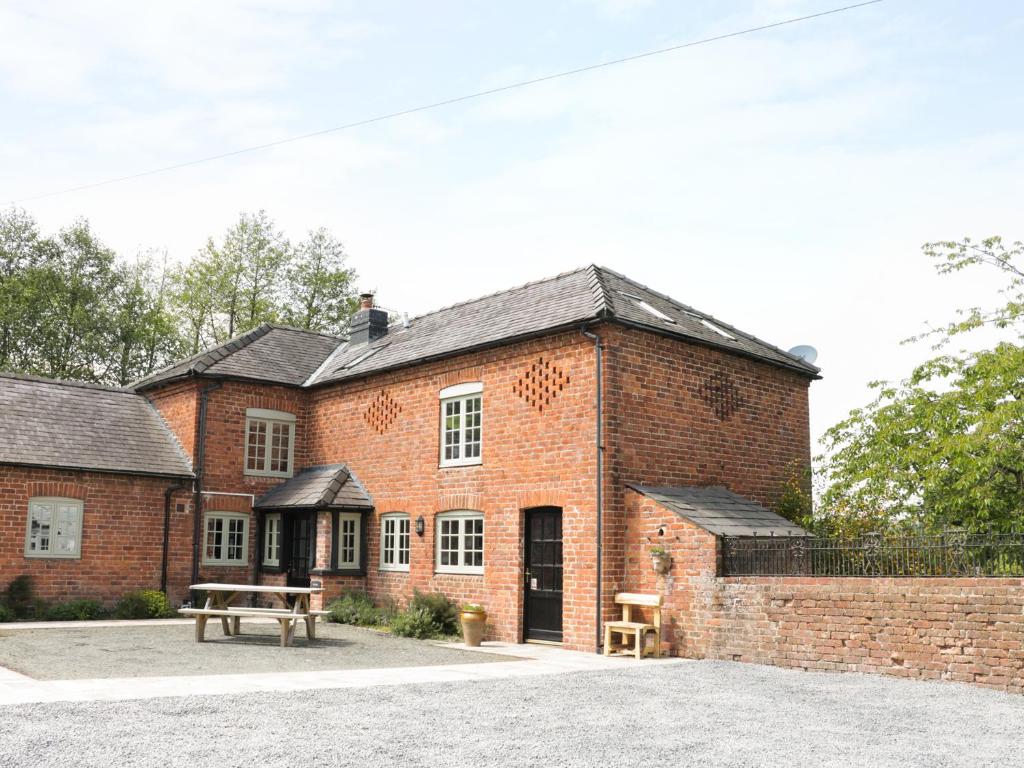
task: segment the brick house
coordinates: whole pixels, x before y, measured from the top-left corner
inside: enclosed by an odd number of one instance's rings
[[[268,324],[118,391],[17,377],[0,378],[0,587],[21,572],[36,575],[43,596],[89,595],[111,600],[129,588],[165,586],[174,602],[186,599],[188,584],[196,581],[322,583],[325,603],[351,587],[403,603],[416,588],[486,605],[490,637],[508,641],[547,640],[584,650],[600,644],[599,620],[612,616],[614,592],[646,582],[646,549],[661,532],[631,522],[645,488],[672,495],[717,485],[727,489],[753,531],[768,532],[786,523],[768,511],[786,481],[809,465],[808,386],[819,370],[795,356],[607,269],[591,266],[396,323],[366,295],[346,340]]]

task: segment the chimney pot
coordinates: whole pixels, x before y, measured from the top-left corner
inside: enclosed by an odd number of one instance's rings
[[[374,293],[364,293],[360,295],[360,309],[372,309],[374,306]]]

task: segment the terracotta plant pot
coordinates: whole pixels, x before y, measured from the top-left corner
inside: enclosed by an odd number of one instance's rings
[[[460,615],[465,644],[470,647],[480,647],[486,623],[487,615],[485,611],[467,611],[463,610]]]

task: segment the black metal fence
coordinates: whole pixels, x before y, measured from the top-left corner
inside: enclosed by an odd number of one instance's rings
[[[802,576],[961,577],[1024,577],[1024,532],[1005,534],[973,534],[960,531],[952,531],[937,535],[889,536],[871,534],[845,540],[800,536],[722,537],[721,575],[730,576],[760,575]]]

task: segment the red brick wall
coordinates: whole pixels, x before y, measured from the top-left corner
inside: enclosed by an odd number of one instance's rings
[[[160,412],[189,458],[194,460],[198,417],[199,391],[201,383],[195,380],[172,384],[158,390],[146,393],[147,397]]]
[[[605,488],[605,562],[604,589],[606,617],[615,613],[612,597],[633,576],[626,573],[627,561],[638,557],[635,542],[626,542],[626,484],[632,482],[657,486],[724,485],[733,491],[771,506],[786,480],[810,466],[808,378],[764,363],[702,346],[616,326],[605,326],[600,330],[605,348],[606,477]],[[716,401],[712,391],[725,389],[729,398]],[[644,547],[642,560],[648,560]]]
[[[124,475],[0,466],[0,589],[4,589],[11,580],[22,573],[32,576],[38,596],[46,600],[89,598],[112,604],[127,592],[141,588],[158,589],[160,584],[164,498],[164,491],[175,481],[164,478],[149,478]],[[30,498],[41,496],[67,497],[83,501],[81,559],[25,558],[24,551]],[[169,551],[169,590],[172,600],[181,600],[188,584],[190,551],[183,538],[191,529],[189,491],[178,491],[172,499],[172,545]]]
[[[812,670],[851,671],[974,683],[1003,690],[1024,692],[1024,579],[717,577],[718,539],[650,500],[631,491],[627,495],[627,589],[664,595],[665,648],[674,654],[694,658],[725,659]],[[654,542],[665,547],[673,557],[672,569],[664,576],[655,576],[645,552]]]
[[[523,509],[549,504],[563,508],[565,567],[564,630],[567,647],[594,648],[595,466],[594,360],[592,344],[577,331],[478,353],[312,392],[308,434],[309,460],[314,463],[346,462],[372,494],[376,510],[369,524],[366,587],[377,600],[407,601],[413,590],[442,591],[458,601],[482,602],[489,612],[489,637],[515,642],[522,638],[523,564]],[[440,390],[455,383],[483,381],[483,463],[479,466],[439,468]],[[434,574],[435,515],[443,510],[476,509],[485,515],[485,573],[481,575]],[[380,516],[390,512],[408,512],[414,529],[417,516],[424,516],[426,530],[422,538],[412,532],[409,574],[379,570]],[[539,411],[516,392],[518,381],[541,358],[557,367],[569,381],[547,407]],[[400,409],[394,422],[381,432],[365,416],[377,397],[390,397]],[[354,582],[350,577],[324,576],[328,599]]]

